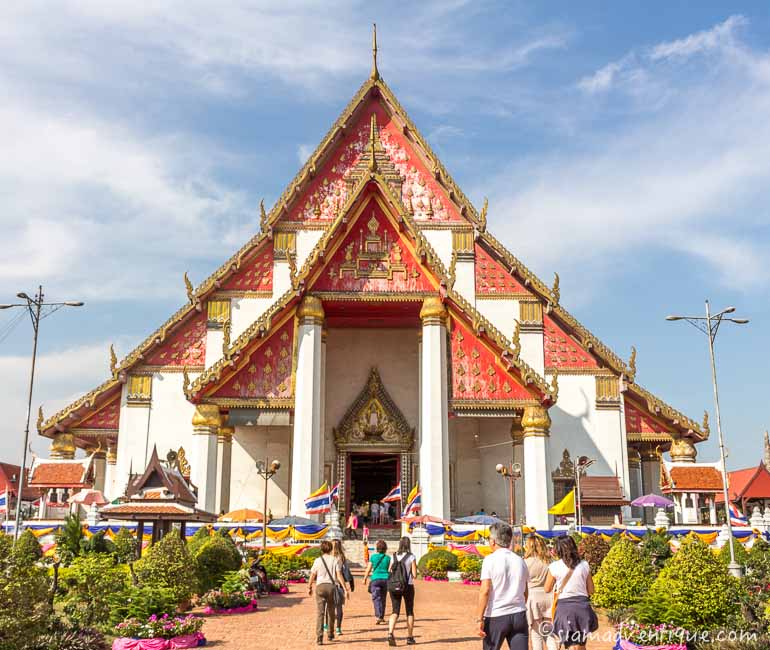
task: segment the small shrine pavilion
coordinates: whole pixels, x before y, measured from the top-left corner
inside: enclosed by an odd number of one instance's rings
[[[81,459],[67,459],[57,458],[49,459],[35,458],[29,472],[29,488],[42,491],[43,495],[38,513],[38,519],[64,519],[71,509],[69,498],[81,490],[92,488],[94,484],[94,471],[93,454]]]

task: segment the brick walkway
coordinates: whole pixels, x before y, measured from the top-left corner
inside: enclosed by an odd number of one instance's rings
[[[275,595],[260,600],[260,610],[255,613],[220,617],[208,617],[204,631],[211,647],[223,650],[289,650],[314,647],[315,603],[307,594],[306,585],[290,585],[291,593],[284,595]],[[454,650],[481,649],[481,643],[475,632],[474,619],[478,587],[455,584],[427,583],[421,581],[417,584],[415,637],[419,645],[427,645],[438,648],[450,647]],[[371,601],[358,576],[356,580],[356,591],[344,610],[343,636],[330,643],[325,642],[325,647],[350,646],[356,650],[383,649],[388,647],[386,642],[387,626],[375,626]],[[398,645],[405,646],[405,624],[400,620],[396,630]],[[613,643],[595,641],[588,644],[589,650],[609,650]]]

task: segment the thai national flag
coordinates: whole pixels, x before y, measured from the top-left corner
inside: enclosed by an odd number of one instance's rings
[[[6,513],[8,510],[8,490],[6,489],[0,496],[0,513]]]
[[[401,484],[399,483],[393,488],[391,490],[382,500],[384,502],[392,502],[401,500]]]
[[[732,526],[743,527],[748,526],[749,524],[748,520],[745,516],[735,504],[731,503],[729,506],[730,519]]]
[[[408,497],[402,514],[402,518],[419,514],[421,506],[421,492],[419,489],[419,482],[412,489]]]
[[[331,489],[330,494],[330,501],[339,500],[339,496],[340,484],[339,482]]]
[[[305,499],[306,514],[320,514],[330,512],[331,508],[331,503],[330,492],[327,484],[325,481],[322,486]]]

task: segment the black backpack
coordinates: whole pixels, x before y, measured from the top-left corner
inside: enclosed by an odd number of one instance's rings
[[[401,561],[397,560],[395,552],[393,556],[393,561],[387,583],[387,589],[389,593],[398,596],[402,595],[406,592],[409,582],[409,576],[406,568],[404,562],[409,555],[405,555]]]

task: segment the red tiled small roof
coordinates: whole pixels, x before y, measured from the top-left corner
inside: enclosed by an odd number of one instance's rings
[[[679,491],[717,492],[723,489],[722,475],[717,468],[709,466],[675,466],[668,469],[668,473],[670,484],[662,487],[664,492]]]
[[[743,499],[747,500],[754,499],[770,499],[770,473],[762,462],[757,467],[747,468],[734,471],[728,472],[729,482],[728,480],[730,500],[736,502]],[[717,496],[717,502],[723,502],[724,498],[721,492]]]
[[[16,496],[18,485],[18,478],[20,474],[20,466],[7,463],[0,462],[0,492],[7,490],[12,494]],[[40,490],[29,486],[29,467],[25,471],[25,486],[23,492],[23,501],[29,501],[36,499],[40,494]]]
[[[75,461],[61,461],[37,459],[33,464],[30,482],[31,487],[69,487],[90,485],[88,478],[88,470],[90,466],[90,459]]]
[[[585,476],[580,480],[581,502],[584,505],[623,505],[629,502],[624,498],[618,477],[614,476]]]
[[[194,508],[174,503],[157,503],[141,502],[128,502],[105,506],[99,511],[105,518],[136,520],[207,521],[216,521],[216,515]]]

